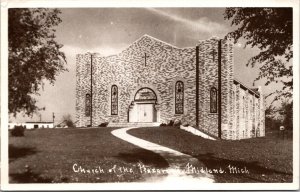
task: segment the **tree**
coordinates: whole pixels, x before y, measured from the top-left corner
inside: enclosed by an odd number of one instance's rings
[[[293,130],[293,102],[289,103],[283,103],[282,108],[283,113],[284,117],[283,122],[282,121],[283,125],[287,128],[285,129]]]
[[[292,99],[293,81],[293,75],[292,66],[289,62],[293,56],[293,52],[292,48],[293,42],[293,15],[292,8],[226,8],[224,15],[224,19],[231,20],[231,25],[237,27],[237,29],[227,34],[225,38],[232,38],[236,44],[239,39],[243,39],[246,41],[245,46],[258,47],[261,51],[259,54],[253,57],[247,62],[247,66],[251,64],[252,68],[255,64],[260,63],[260,72],[255,81],[266,78],[266,86],[273,82],[278,83],[282,83],[283,88],[268,95],[269,96],[276,94],[273,101],[284,99]]]
[[[281,103],[281,106],[276,106],[278,107],[273,106],[269,106],[266,110],[266,127],[270,128],[271,129],[279,129],[279,126],[283,125],[286,129],[291,130],[293,130],[293,102],[291,102],[285,101]]]
[[[65,54],[60,51],[62,45],[56,42],[55,39],[56,26],[62,21],[58,16],[61,12],[57,9],[44,9],[38,8],[32,9],[14,8],[8,10],[8,49],[9,53],[8,68],[9,92],[9,113],[15,115],[19,112],[24,111],[27,115],[31,115],[39,109],[36,105],[36,99],[32,96],[39,95],[39,91],[43,85],[44,81],[46,80],[53,84],[59,72],[66,71],[65,65],[66,61]]]

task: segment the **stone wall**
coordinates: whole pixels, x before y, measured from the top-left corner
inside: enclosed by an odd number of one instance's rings
[[[219,106],[217,113],[210,113],[210,91],[212,87],[218,88],[218,80],[219,50],[221,51],[220,55],[221,67],[221,116],[222,138],[227,139],[231,139],[235,133],[232,131],[233,125],[232,126],[233,118],[233,101],[232,97],[233,81],[233,52],[232,43],[229,41],[221,40],[217,38],[213,38],[205,41],[200,41],[199,46],[199,63],[200,67],[199,90],[200,95],[199,100],[200,109],[199,128],[213,135],[218,136],[218,120]]]
[[[233,44],[231,41],[227,40],[221,40],[221,45],[220,43],[221,49],[221,100],[222,98],[221,107],[222,108],[221,113],[222,117],[221,118],[222,121],[221,126],[222,133],[221,135],[222,139],[233,139],[233,138],[236,134],[233,128],[233,79],[234,81],[233,73],[234,75],[233,66]]]
[[[200,104],[199,111],[200,109],[199,118],[199,128],[213,135],[218,136],[218,113],[210,113],[210,88],[214,87],[218,89],[218,52],[218,39],[209,39],[211,40],[200,41],[199,46],[199,76],[200,74],[199,83],[199,106]],[[213,54],[212,50],[216,50]]]
[[[235,100],[233,104],[234,108],[233,117],[233,129],[237,133],[231,139],[235,140],[257,137],[265,136],[265,121],[264,110],[265,112],[264,103],[264,99],[262,91],[255,92],[241,84],[236,80],[233,85],[234,94],[235,96]]]
[[[105,122],[128,122],[128,109],[134,98],[135,93],[142,87],[148,87],[155,91],[159,99],[157,107],[159,111],[158,116],[159,122],[166,122],[172,119],[179,119],[191,125],[195,125],[195,83],[195,69],[196,65],[195,58],[195,48],[185,48],[181,49],[167,44],[149,36],[145,35],[119,54],[106,57],[102,57],[98,55],[93,55],[93,127]],[[85,109],[85,94],[90,93],[90,72],[91,54],[82,54],[77,56],[77,99],[76,108],[77,114],[76,118],[77,122],[76,126],[85,126],[90,124],[90,117],[85,117],[84,113]],[[184,82],[184,114],[181,115],[175,114],[174,97],[175,82],[179,80]],[[111,85],[118,85],[118,95],[119,101],[118,106],[118,115],[111,115],[110,111]],[[144,57],[145,52],[147,54],[146,67]]]
[[[76,126],[81,127],[86,126],[91,124],[91,118],[85,115],[85,94],[91,94],[91,62],[92,64],[92,112],[93,116],[92,121],[92,126],[97,126],[104,122],[126,123],[129,119],[129,108],[134,100],[134,96],[140,88],[147,87],[153,90],[157,96],[157,103],[155,107],[157,111],[157,121],[163,123],[173,120],[178,119],[195,127],[213,135],[218,136],[218,118],[219,106],[217,113],[210,113],[210,91],[213,86],[219,91],[218,67],[220,62],[221,72],[221,138],[234,140],[259,136],[264,136],[264,99],[260,88],[256,93],[235,80],[233,76],[233,46],[232,42],[213,38],[199,42],[197,46],[199,59],[196,63],[196,47],[186,48],[178,48],[147,35],[146,34],[119,54],[106,57],[96,54],[78,54],[76,57]],[[184,84],[184,114],[175,114],[175,83],[181,80]],[[111,115],[111,86],[115,84],[118,88],[118,115]],[[199,118],[196,123],[196,83],[198,83],[198,99]],[[196,82],[196,65],[198,63],[199,67],[198,82]],[[147,56],[145,64],[145,52]]]
[[[258,91],[260,94],[260,96],[258,100],[259,108],[256,110],[259,110],[259,118],[258,116],[259,124],[259,135],[260,137],[264,137],[265,135],[265,106],[266,106],[265,102],[265,98],[263,97],[263,93],[261,87],[260,88],[259,86]]]

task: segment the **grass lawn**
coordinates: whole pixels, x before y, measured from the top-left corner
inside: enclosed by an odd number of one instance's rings
[[[225,168],[229,165],[248,169],[250,174],[214,174],[217,182],[292,182],[293,156],[292,139],[291,135],[285,140],[278,138],[277,132],[268,132],[264,138],[255,138],[236,141],[220,140],[215,141],[204,139],[174,127],[162,127],[160,128],[145,128],[129,130],[128,133],[138,137],[179,151],[190,155],[196,158],[204,164],[204,166],[210,169],[217,168]]]
[[[159,168],[164,168],[168,167],[168,163],[159,155],[154,153],[137,147],[115,137],[110,132],[115,128],[101,128],[97,129],[48,129],[26,130],[24,137],[9,137],[9,173],[10,183],[51,183],[74,182],[119,182],[142,181],[146,178],[139,173],[137,165],[139,162],[147,166]],[[78,171],[80,166],[85,169],[86,173],[81,172],[74,172],[73,168],[73,164],[77,164],[74,171]],[[95,173],[99,166],[105,173]],[[130,172],[131,167],[134,173]],[[113,169],[114,165],[118,166]],[[127,168],[123,170],[122,167]],[[89,169],[90,173],[86,171]]]

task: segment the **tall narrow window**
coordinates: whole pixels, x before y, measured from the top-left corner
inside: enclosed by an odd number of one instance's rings
[[[217,89],[214,87],[212,87],[210,91],[210,113],[217,113]]]
[[[111,115],[118,115],[118,87],[116,85],[112,85],[111,90]]]
[[[86,116],[90,116],[91,112],[91,99],[90,94],[86,94],[85,103],[85,114]]]
[[[183,114],[184,110],[184,85],[182,81],[177,81],[175,85],[175,114]]]

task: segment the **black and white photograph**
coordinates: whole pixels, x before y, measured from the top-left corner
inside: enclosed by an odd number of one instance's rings
[[[181,190],[234,189],[243,190],[256,189],[299,190],[299,4],[296,0],[284,1],[254,1],[243,4],[237,1],[196,2],[177,1],[173,4],[169,1],[137,2],[139,1],[86,1],[62,1],[1,1],[1,190],[28,190],[32,189],[49,190],[140,189],[144,190],[159,189]]]

